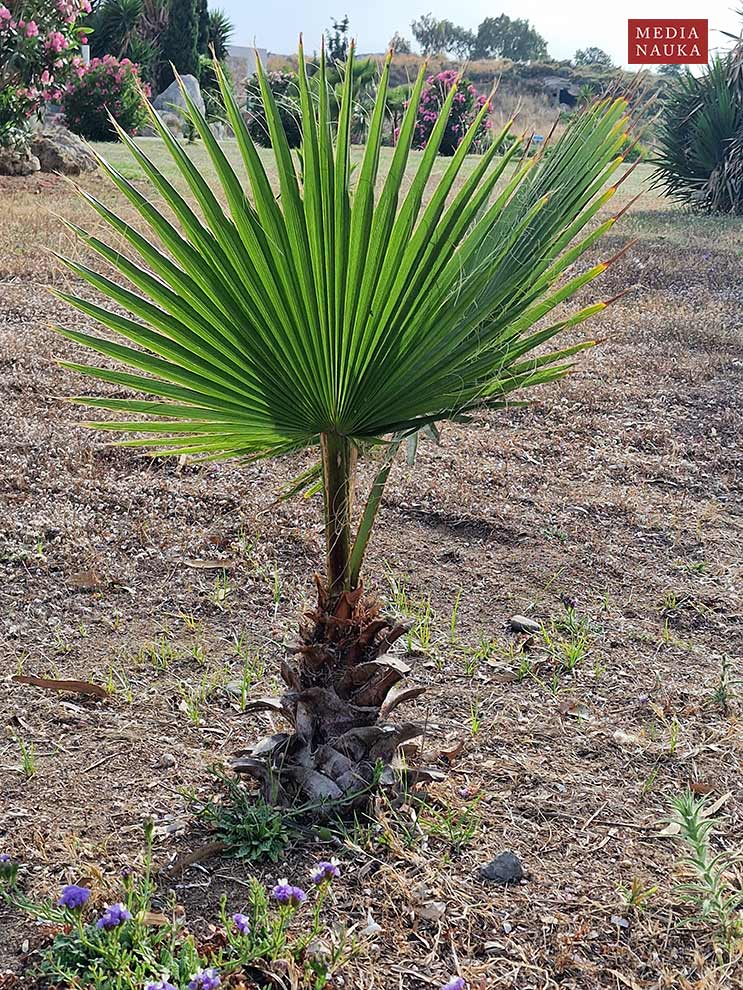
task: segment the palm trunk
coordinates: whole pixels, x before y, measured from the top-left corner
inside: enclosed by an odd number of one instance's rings
[[[352,536],[352,517],[357,451],[351,440],[333,433],[321,434],[324,489],[327,572],[325,583],[317,577],[318,605],[308,616],[312,624],[300,628],[300,639],[282,664],[281,673],[287,689],[282,698],[257,700],[246,706],[248,711],[269,710],[286,718],[294,731],[277,733],[237,756],[233,768],[257,779],[267,800],[282,806],[317,801],[319,815],[365,804],[382,768],[381,784],[396,785],[404,775],[406,787],[420,779],[432,779],[429,771],[392,770],[399,745],[421,733],[419,727],[410,723],[395,727],[383,723],[398,704],[422,694],[424,687],[398,688],[398,683],[410,670],[401,659],[383,656],[406,631],[406,626],[382,616],[379,604],[365,596],[358,575],[374,518],[399,439],[375,481],[355,545]]]
[[[351,590],[350,562],[352,539],[352,516],[357,449],[350,439],[334,433],[323,433],[320,438],[321,444],[324,488],[327,580],[327,590],[331,599],[336,599],[342,592]]]

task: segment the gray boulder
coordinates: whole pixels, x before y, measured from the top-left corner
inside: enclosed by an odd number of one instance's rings
[[[97,163],[93,154],[79,137],[63,127],[51,127],[34,135],[31,142],[31,152],[38,158],[41,170],[45,172],[57,172],[68,175],[76,175],[97,170]]]
[[[154,99],[153,104],[154,108],[159,111],[171,112],[175,109],[185,111],[186,104],[177,81],[174,80],[167,88]],[[191,100],[202,113],[206,110],[198,81],[195,76],[187,74],[181,77],[185,88]]]
[[[176,113],[162,110],[158,112],[162,122],[174,137],[179,137],[183,136],[184,128],[184,117]],[[158,132],[154,126],[147,124],[138,132],[140,137],[154,137],[158,136]]]
[[[13,176],[27,176],[40,171],[39,159],[27,150],[0,147],[0,175]]]

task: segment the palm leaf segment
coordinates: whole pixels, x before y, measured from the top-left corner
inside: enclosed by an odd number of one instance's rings
[[[604,307],[600,302],[551,323],[550,312],[607,267],[599,264],[566,279],[566,271],[616,219],[584,229],[616,189],[605,187],[626,143],[626,104],[620,100],[597,102],[576,120],[546,157],[516,161],[517,143],[500,155],[508,126],[463,179],[461,170],[481,122],[476,119],[430,195],[425,196],[456,89],[452,89],[430,140],[407,181],[416,113],[424,79],[424,67],[415,84],[386,177],[380,175],[380,153],[389,76],[389,57],[383,69],[363,158],[357,171],[350,166],[353,51],[350,57],[337,125],[332,123],[325,60],[310,88],[301,47],[299,63],[303,142],[299,177],[262,67],[259,73],[280,188],[277,198],[230,89],[216,64],[225,107],[251,187],[249,196],[204,119],[183,90],[190,114],[210,158],[228,208],[153,111],[153,122],[189,189],[189,198],[182,197],[129,135],[118,132],[174,219],[111,166],[100,163],[155,236],[143,235],[90,195],[82,194],[113,231],[126,240],[135,260],[75,227],[88,246],[119,272],[130,288],[70,259],[68,268],[116,306],[112,310],[75,295],[59,295],[125,342],[62,328],[61,333],[131,370],[64,363],[80,373],[149,396],[144,400],[78,397],[75,402],[130,414],[125,421],[94,423],[100,428],[147,434],[124,443],[147,446],[160,453],[229,457],[277,454],[315,443],[325,433],[364,442],[408,432],[478,407],[503,405],[510,392],[563,376],[570,357],[592,341],[531,358],[528,352]]]

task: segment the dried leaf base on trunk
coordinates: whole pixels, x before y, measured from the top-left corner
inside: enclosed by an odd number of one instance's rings
[[[294,729],[267,737],[248,750],[239,752],[232,764],[235,771],[257,779],[266,800],[280,808],[309,803],[316,806],[318,818],[339,808],[356,808],[366,803],[375,782],[392,788],[401,783],[410,784],[438,776],[435,771],[417,771],[395,765],[399,746],[421,734],[421,727],[410,722],[394,727],[385,721],[399,704],[425,692],[425,687],[400,688],[399,683],[411,669],[399,659],[384,655],[408,628],[380,616],[380,606],[363,596],[363,588],[343,593],[332,601],[318,578],[318,608],[307,616],[313,623],[301,629],[300,642],[294,647],[292,660],[283,661],[281,675],[288,689],[281,698],[263,698],[248,704],[246,711],[270,710],[283,716]]]

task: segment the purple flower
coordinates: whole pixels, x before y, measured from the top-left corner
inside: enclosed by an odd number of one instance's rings
[[[179,989],[164,979],[146,984],[145,990],[177,990]]]
[[[95,925],[100,929],[105,929],[109,930],[117,927],[127,921],[132,919],[132,914],[123,903],[118,903],[108,907]]]
[[[233,924],[239,933],[243,935],[248,935],[251,929],[250,920],[247,915],[241,913],[237,913],[232,916]]]
[[[15,884],[19,868],[18,864],[12,862],[11,857],[7,854],[0,854],[0,882],[11,886]]]
[[[331,861],[320,861],[311,871],[311,878],[314,883],[317,884],[340,877],[340,872],[337,859],[331,857]]]
[[[190,981],[188,985],[188,990],[217,990],[221,983],[221,979],[217,972],[214,968],[203,969],[199,968]]]
[[[307,896],[304,890],[298,887],[290,885],[287,879],[284,878],[279,880],[272,890],[272,895],[280,904],[289,905],[296,907],[305,900]]]
[[[63,889],[58,902],[59,906],[74,910],[80,909],[90,898],[91,892],[89,888],[76,885],[66,885]]]
[[[452,977],[440,990],[465,990],[466,986],[464,979],[460,977]]]

